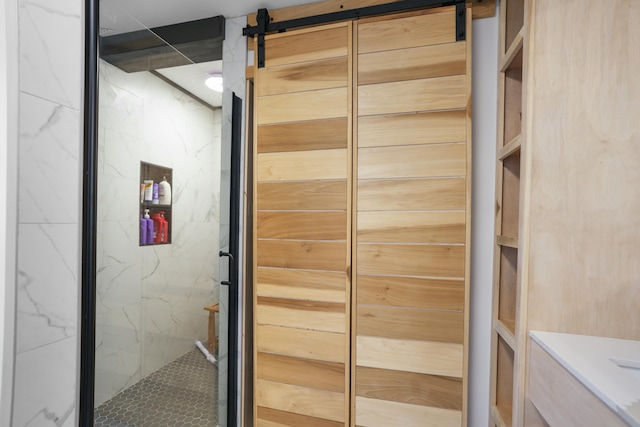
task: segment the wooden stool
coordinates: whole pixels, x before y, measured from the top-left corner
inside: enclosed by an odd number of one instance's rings
[[[216,327],[216,322],[215,317],[219,310],[219,304],[218,303],[207,306],[203,309],[209,312],[208,331],[208,349],[210,353],[215,354],[218,346],[218,342],[215,331]]]

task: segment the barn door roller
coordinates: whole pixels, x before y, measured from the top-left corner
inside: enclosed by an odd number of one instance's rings
[[[275,32],[284,32],[290,29],[340,21],[351,20],[371,16],[411,10],[424,9],[455,5],[457,10],[455,15],[456,23],[456,41],[466,40],[466,7],[465,0],[405,0],[385,4],[329,13],[307,17],[272,23],[267,8],[259,9],[257,13],[257,26],[248,25],[243,30],[243,35],[253,38],[258,35],[258,68],[263,68],[265,64],[265,34]]]

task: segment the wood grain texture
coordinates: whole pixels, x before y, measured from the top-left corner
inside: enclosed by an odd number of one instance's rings
[[[445,179],[420,179],[359,181],[358,186],[358,210],[363,211],[408,210],[460,210],[465,209],[466,201],[465,195],[466,187],[464,178],[447,178]]]
[[[334,119],[258,126],[258,153],[317,150],[326,149],[347,148],[348,131],[347,128],[348,122],[346,118]]]
[[[342,271],[346,271],[346,263],[347,251],[346,242],[322,241],[292,241],[270,240],[258,240],[257,245],[258,250],[257,259],[257,266],[266,267],[293,268],[315,270]]]
[[[385,307],[365,305],[358,305],[357,310],[357,334],[361,335],[408,340],[417,340],[463,344],[464,316],[462,312],[393,307]]]
[[[362,85],[395,81],[422,79],[465,74],[466,60],[466,42],[461,42],[429,46],[422,46],[409,49],[402,49],[358,55],[358,84]]]
[[[278,153],[263,153],[258,155],[257,163],[258,167],[256,177],[259,182],[272,181],[283,181],[331,179],[346,179],[348,166],[347,149],[334,149],[330,150],[302,151]]]
[[[260,112],[257,119],[259,125],[334,118],[346,117],[348,106],[348,93],[347,88],[333,88],[313,91],[291,93],[261,97],[257,98],[258,109]]]
[[[399,277],[358,275],[357,280],[358,287],[357,298],[357,303],[384,306],[397,306],[451,310],[462,310],[464,306],[464,281],[460,279],[432,279]]]
[[[462,410],[462,380],[458,378],[453,378],[406,372],[364,367],[356,367],[356,396],[418,405],[457,410]]]
[[[373,427],[404,426],[437,427],[460,427],[462,420],[461,411],[423,406],[390,401],[384,401],[376,399],[371,399],[363,397],[356,397],[356,423],[362,426]]]
[[[465,243],[465,213],[461,211],[447,211],[443,212],[437,211],[426,212],[386,211],[373,211],[369,212],[359,212],[357,216],[357,237],[359,243]]]
[[[266,353],[258,353],[257,358],[257,378],[276,382],[345,393],[345,367],[344,363],[340,363],[312,360]]]
[[[468,101],[466,93],[466,76],[449,76],[436,78],[393,82],[358,86],[358,116],[378,115],[422,111],[455,109],[461,109],[466,107]],[[328,108],[324,107],[324,98],[316,101],[320,109],[319,114],[331,114]],[[296,102],[297,100],[287,100],[286,102]],[[284,103],[276,103],[276,108]],[[279,95],[283,96],[293,96],[291,95]]]
[[[358,149],[358,179],[381,179],[464,176],[466,172],[466,145],[462,142],[453,144],[421,145],[386,147],[364,148]]]
[[[455,8],[450,7],[436,13],[428,13],[422,15],[362,23],[358,27],[358,54],[431,45],[455,42],[456,34],[453,30],[455,19]]]
[[[333,181],[293,182],[281,182],[257,183],[257,210],[343,210],[347,209],[347,180],[335,180]]]
[[[346,293],[349,283],[346,273],[336,272],[297,270],[274,268],[257,268],[256,291],[258,295],[282,298],[303,299],[308,299],[320,301],[340,302],[344,303],[346,299]]]
[[[623,427],[628,425],[600,399],[596,396],[568,371],[553,358],[535,341],[531,341],[530,352],[530,367],[528,395],[532,402],[549,425],[554,426],[594,426]],[[569,406],[573,410],[566,410]]]
[[[439,245],[426,245],[416,244],[412,245],[398,244],[359,244],[357,250],[357,268],[358,274],[377,275],[399,275],[433,277],[464,277],[465,255],[465,246]]]
[[[286,64],[290,64],[308,61],[314,61],[331,58],[344,57],[348,55],[348,29],[345,23],[340,26],[322,30],[317,30],[306,32],[300,32],[296,34],[287,34],[285,38],[280,35],[275,35],[267,36],[265,42],[265,67],[271,67]]]
[[[279,212],[270,211],[266,212],[258,212],[257,219],[257,238],[287,239],[310,240],[345,240],[347,237],[347,216],[345,211],[339,212],[320,212],[316,211],[292,212]]]
[[[356,365],[361,366],[402,371],[461,378],[463,369],[463,346],[459,344],[430,342],[424,341],[411,341],[363,336],[357,336],[356,341]]]
[[[257,427],[296,427],[300,426],[315,427],[344,427],[344,423],[318,418],[301,415],[269,408],[259,407],[257,409]]]
[[[341,87],[347,87],[348,65],[348,59],[346,56],[342,58],[335,58],[318,61],[299,63],[261,69],[258,90],[258,96],[262,96],[289,93]]]
[[[358,147],[371,147],[405,145],[418,145],[434,143],[463,142],[466,138],[466,112],[462,110],[400,114],[394,115],[362,117],[358,118]]]
[[[345,418],[344,403],[345,395],[341,393],[310,388],[293,385],[276,383],[259,379],[255,381],[256,391],[256,405],[279,410],[318,418],[322,418],[334,421],[343,422]]]
[[[308,329],[320,331],[345,333],[346,329],[345,325],[346,321],[345,304],[341,303],[325,302],[265,297],[258,297],[256,307],[256,322],[263,325],[282,326],[291,328]]]
[[[292,328],[258,324],[256,327],[256,343],[257,351],[264,352],[287,355],[304,358],[332,362],[345,362],[345,345],[346,341],[344,333],[338,333],[299,329]]]

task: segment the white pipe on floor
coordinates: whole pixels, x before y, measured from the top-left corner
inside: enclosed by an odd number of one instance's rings
[[[217,366],[217,361],[216,359],[201,342],[202,341],[196,341],[195,343],[196,345],[201,351],[205,356],[208,361]]]

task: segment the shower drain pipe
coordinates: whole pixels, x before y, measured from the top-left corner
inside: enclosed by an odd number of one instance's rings
[[[217,361],[216,359],[201,342],[199,340],[195,342],[196,345],[205,356],[208,361],[217,366]]]

